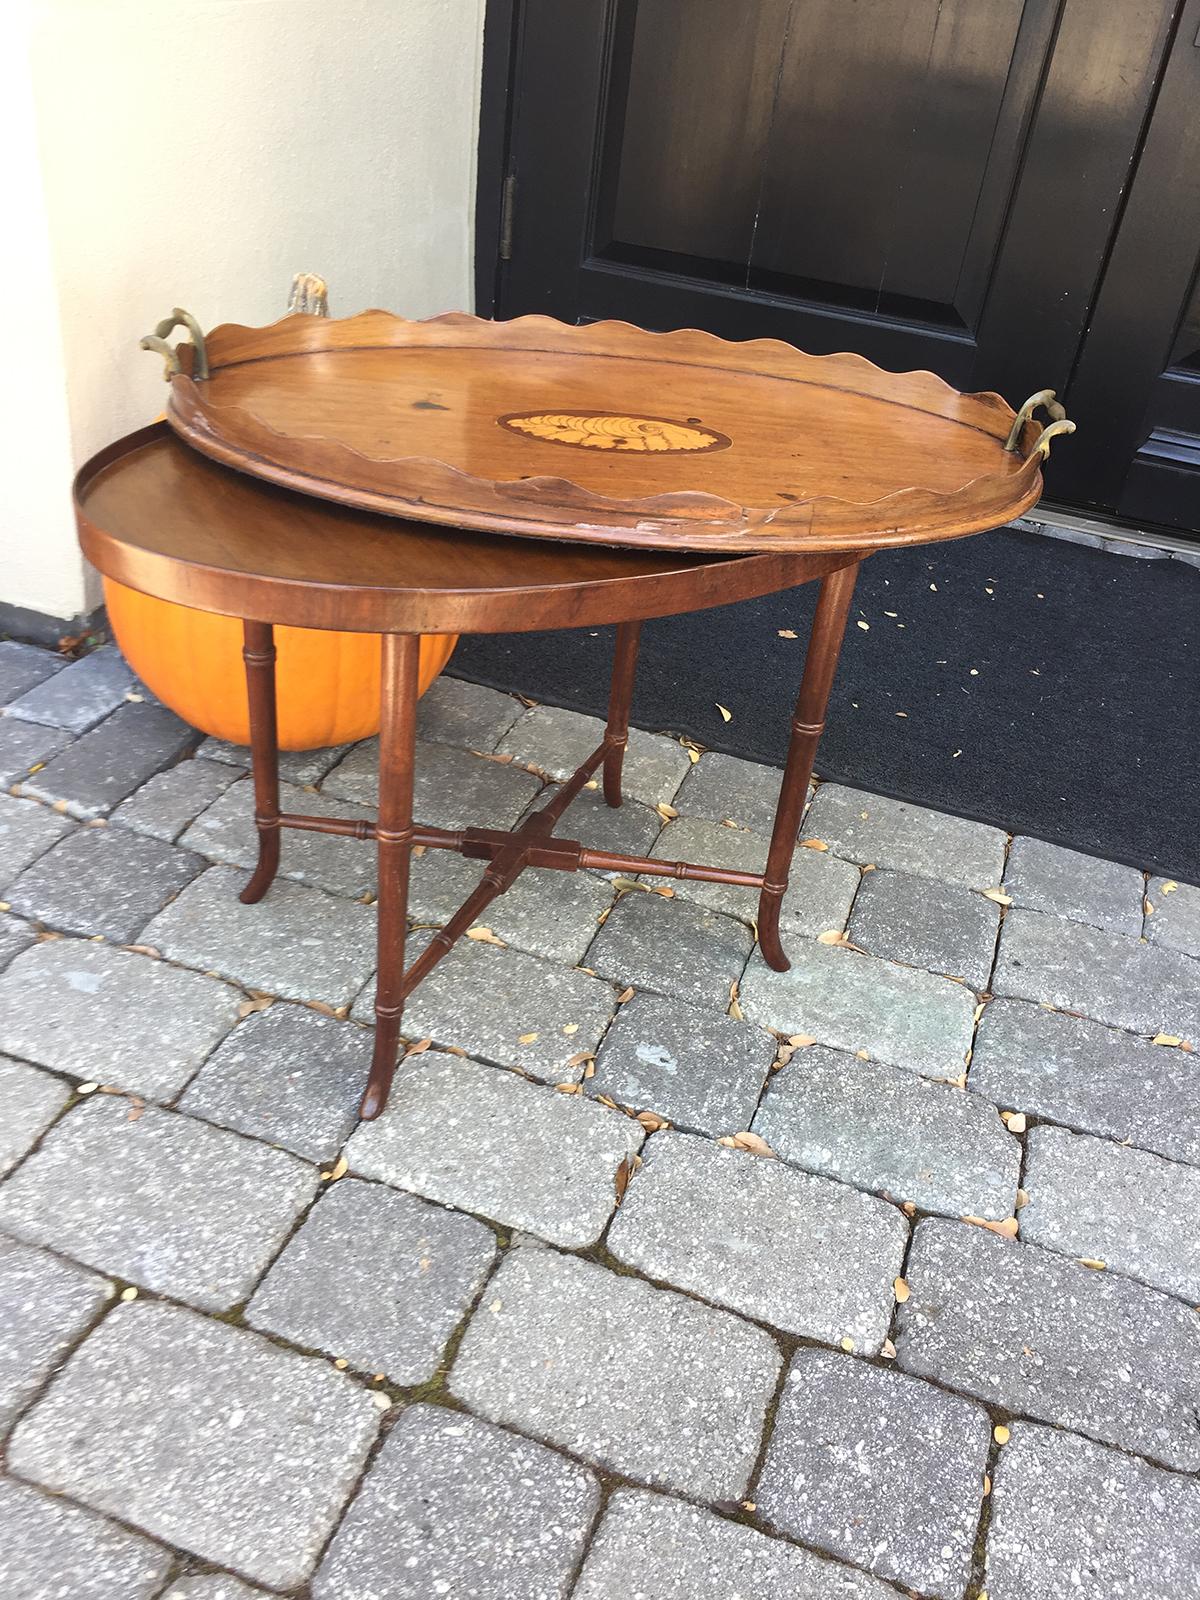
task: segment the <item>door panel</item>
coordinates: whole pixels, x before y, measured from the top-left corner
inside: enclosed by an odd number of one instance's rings
[[[767,0],[748,7],[744,26],[730,34],[728,0],[644,0],[617,19],[623,33],[613,53],[622,59],[612,76],[606,120],[608,135],[601,172],[613,175],[610,217],[598,221],[596,232],[611,252],[659,251],[731,268],[744,279],[753,238],[790,0]]]
[[[1186,532],[1200,532],[1200,54],[1200,0],[1188,0],[1167,59],[1155,107],[1071,389],[1072,412],[1080,423],[1079,444],[1066,484],[1073,500],[1133,519],[1160,522]]]
[[[777,336],[817,353],[851,348],[890,368],[930,367],[961,388],[997,388],[1015,403],[1042,386],[1088,397],[1086,361],[1072,380],[1114,230],[1120,218],[1148,118],[1164,115],[1160,78],[1183,0],[738,0],[588,0],[522,0],[514,79],[510,170],[516,193],[511,259],[500,269],[498,314],[543,310],[573,321],[617,316],[650,327],[702,326],[728,337]],[[1161,330],[1131,436],[1157,381],[1156,419],[1145,430],[1148,455],[1174,450],[1168,418],[1185,413],[1200,383],[1193,290],[1198,232],[1191,229],[1186,284],[1171,283],[1171,328]],[[1049,463],[1050,495],[1095,506],[1119,502],[1111,458],[1104,491],[1084,479],[1076,442]],[[1111,456],[1114,433],[1100,406],[1087,425],[1096,450]],[[1184,198],[1192,189],[1178,162],[1156,191],[1161,209],[1167,182]],[[1170,372],[1161,351],[1178,346]]]
[[[752,252],[752,279],[779,287],[781,275],[830,286],[830,295],[872,310],[919,302],[929,318],[962,329],[970,325],[954,304],[989,167],[1022,17],[1027,16],[1045,51],[1053,10],[1018,0],[990,0],[945,7],[936,0],[875,0],[847,7],[842,0],[812,0],[797,8],[785,47],[759,224]],[[1018,150],[1011,144],[996,153],[1010,185]],[[1037,84],[1028,74],[1013,90],[1027,101]],[[985,250],[993,254],[1000,217],[993,214]]]

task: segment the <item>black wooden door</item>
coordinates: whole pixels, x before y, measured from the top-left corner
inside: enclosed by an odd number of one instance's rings
[[[1117,222],[1178,21],[1182,0],[583,0],[518,0],[508,74],[511,133],[503,173],[510,203],[492,304],[501,317],[542,310],[571,321],[617,316],[649,327],[702,326],[729,337],[778,336],[814,352],[854,349],[887,367],[930,367],[961,388],[998,388],[1014,402],[1047,385],[1068,393]],[[1090,504],[1116,504],[1083,493],[1074,483],[1068,493]]]
[[[1081,425],[1074,459],[1064,460],[1055,487],[1074,503],[1109,511],[1138,522],[1164,524],[1185,533],[1200,533],[1200,0],[1187,0],[1165,65],[1153,112],[1069,392],[1070,409]]]

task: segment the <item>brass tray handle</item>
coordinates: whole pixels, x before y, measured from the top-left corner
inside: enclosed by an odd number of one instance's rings
[[[1005,445],[1005,450],[1014,451],[1018,446],[1021,433],[1025,424],[1039,407],[1045,408],[1051,420],[1042,430],[1033,447],[1045,459],[1049,456],[1051,439],[1076,431],[1076,425],[1067,419],[1065,409],[1057,400],[1055,390],[1045,389],[1029,397],[1016,414]]]
[[[1031,455],[1039,452],[1043,460],[1047,459],[1050,453],[1051,441],[1056,437],[1067,435],[1076,431],[1076,424],[1067,418],[1063,417],[1055,420],[1043,428],[1035,443]]]
[[[164,379],[169,382],[174,375],[180,374],[183,370],[179,355],[179,346],[173,347],[167,342],[167,335],[178,327],[184,327],[191,336],[194,353],[191,376],[196,382],[208,379],[209,371],[204,335],[196,319],[188,311],[175,307],[170,317],[163,319],[156,327],[153,334],[143,337],[139,342],[140,348],[159,353],[165,361]]]

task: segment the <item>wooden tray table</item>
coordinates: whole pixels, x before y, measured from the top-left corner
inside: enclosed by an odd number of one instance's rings
[[[996,396],[958,396],[930,374],[886,375],[855,357],[810,358],[768,340],[730,346],[705,334],[647,335],[619,324],[572,330],[538,317],[495,326],[456,316],[413,325],[373,312],[341,324],[299,315],[265,330],[224,329],[173,352],[164,339],[181,312],[148,341],[167,356],[172,389],[168,421],[129,435],[91,459],[75,482],[82,550],[104,575],[156,597],[243,619],[260,860],[240,898],[260,901],[278,872],[282,828],[374,839],[379,859],[375,1047],[361,1115],[377,1117],[391,1088],[405,997],[526,866],[610,870],[756,887],[763,959],[786,971],[778,918],[860,560],[882,546],[957,536],[999,524],[1036,500],[1050,437],[1071,427],[1045,391],[1015,414]],[[764,873],[593,850],[554,831],[573,798],[599,773],[607,803],[618,807],[641,620],[719,606],[816,580],[820,586]],[[618,624],[606,730],[599,745],[547,802],[516,828],[447,830],[415,822],[412,811],[419,636],[423,633],[505,632]],[[383,634],[378,822],[291,815],[280,810],[274,688],[274,624]],[[410,857],[416,844],[487,862],[481,882],[408,969],[404,965]],[[571,442],[508,426],[516,413],[586,437],[581,420],[599,419],[622,444],[572,444],[570,481],[542,471]],[[389,447],[365,454],[363,393],[396,403],[379,423]],[[408,452],[431,407],[441,459]],[[654,423],[729,440],[720,449],[645,428]],[[766,408],[764,382],[790,401],[796,415]],[[1030,413],[1041,403],[1055,419],[1040,432]],[[739,495],[720,494],[724,461]],[[394,365],[398,351],[410,363],[398,388]],[[870,499],[851,498],[861,479]]]

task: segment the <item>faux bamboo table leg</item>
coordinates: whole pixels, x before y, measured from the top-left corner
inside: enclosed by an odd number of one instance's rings
[[[395,1067],[404,997],[404,956],[409,879],[413,836],[413,777],[420,638],[412,634],[384,634],[382,646],[381,719],[379,766],[379,815],[375,832],[378,848],[378,909],[375,1043],[368,1084],[360,1108],[363,1119],[378,1117],[386,1102]]]
[[[619,807],[622,799],[621,782],[624,756],[628,741],[628,729],[641,625],[639,621],[618,624],[617,630],[605,740],[605,753],[603,767],[603,791],[605,800],[610,807]]]
[[[280,853],[280,823],[274,637],[272,624],[246,620],[243,625],[244,637],[243,657],[245,664],[248,695],[256,826],[258,831],[259,855],[255,870],[240,895],[242,902],[252,904],[262,899],[277,875]]]
[[[816,751],[823,729],[827,704],[836,669],[858,569],[858,561],[826,576],[822,581],[807,651],[759,902],[758,931],[763,957],[774,970],[785,971],[790,967],[779,933],[779,919]]]

